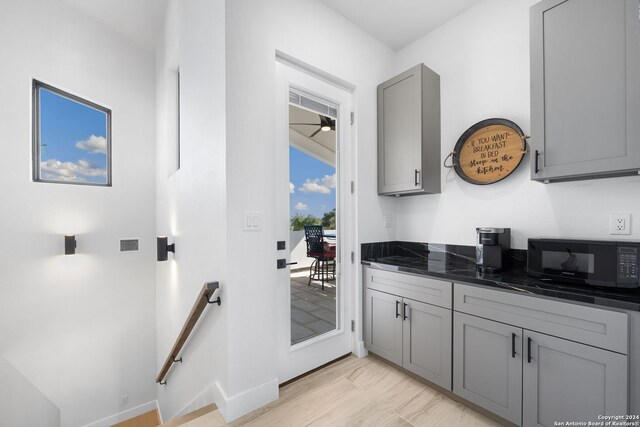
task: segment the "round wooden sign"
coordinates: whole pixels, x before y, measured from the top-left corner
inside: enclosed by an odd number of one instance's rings
[[[453,151],[445,161],[445,166],[449,168],[453,167],[459,176],[467,182],[478,185],[485,185],[495,183],[509,176],[520,164],[526,152],[526,138],[521,129],[514,123],[505,119],[486,119],[474,125],[464,132],[457,142]],[[453,157],[453,165],[446,165],[446,161],[449,157]]]

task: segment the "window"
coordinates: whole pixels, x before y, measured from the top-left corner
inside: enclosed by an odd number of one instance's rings
[[[176,154],[177,158],[176,163],[176,169],[179,170],[181,166],[181,147],[180,130],[181,118],[180,97],[181,93],[180,80],[180,69],[177,72],[177,94],[176,107],[177,111],[176,116],[177,125],[176,136]]]
[[[64,183],[107,186],[111,186],[111,111],[108,109],[40,82],[33,80],[33,179],[37,182]]]
[[[167,160],[168,176],[171,176],[181,168],[181,157],[180,122],[181,118],[180,101],[180,83],[180,69],[175,70],[169,70],[167,85],[167,117],[166,122],[167,142]]]

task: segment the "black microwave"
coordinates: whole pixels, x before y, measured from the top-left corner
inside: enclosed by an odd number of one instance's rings
[[[561,282],[586,286],[597,286],[623,288],[640,288],[639,271],[640,242],[603,241],[591,240],[538,239],[528,239],[527,267],[529,275]]]

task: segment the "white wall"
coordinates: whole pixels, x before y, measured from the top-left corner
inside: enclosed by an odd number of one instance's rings
[[[227,305],[228,315],[228,376],[225,386],[230,401],[236,398],[257,404],[273,395],[277,373],[277,303],[276,241],[287,236],[277,236],[275,230],[275,145],[276,78],[275,71],[275,55],[276,49],[355,85],[354,103],[357,114],[358,168],[357,175],[359,208],[368,214],[357,224],[361,235],[368,239],[387,239],[384,229],[380,232],[383,208],[393,210],[392,200],[380,199],[371,189],[375,188],[376,106],[376,85],[392,71],[393,52],[317,1],[313,0],[281,0],[266,2],[233,0],[226,3],[227,141],[227,164],[228,224],[227,233],[228,261]],[[242,232],[242,214],[244,210],[263,211],[265,228],[260,232]]]
[[[442,194],[403,198],[397,201],[397,239],[471,245],[475,243],[475,226],[512,227],[512,246],[524,249],[528,238],[542,236],[593,238],[617,238],[609,235],[609,212],[629,212],[634,214],[632,232],[631,238],[640,238],[640,199],[635,196],[640,177],[633,177],[550,184],[546,185],[531,181],[529,171],[531,156],[527,155],[518,170],[504,181],[488,186],[476,186],[466,183],[451,170],[442,168]],[[397,53],[396,73],[422,62],[440,74],[442,107],[442,160],[451,151],[460,135],[471,125],[486,118],[501,117],[515,121],[527,135],[530,131],[529,44],[529,8],[537,0],[486,0]]]
[[[224,0],[174,0],[169,4],[163,36],[157,50],[156,79],[157,101],[157,235],[168,235],[170,242],[176,242],[176,255],[169,254],[169,261],[157,263],[157,350],[155,368],[157,373],[168,355],[204,282],[220,281],[222,289],[222,306],[213,305],[208,307],[182,354],[184,363],[174,365],[167,378],[168,385],[156,387],[164,421],[211,402],[213,398],[213,385],[226,376],[226,258],[226,249],[225,78],[224,73],[225,39]],[[181,169],[172,175],[168,175],[169,163],[174,161],[173,128],[170,115],[176,110],[171,103],[175,89],[174,74],[179,65],[181,77]]]
[[[0,353],[61,410],[62,426],[78,426],[154,400],[155,349],[154,264],[155,249],[154,234],[154,61],[152,52],[145,51],[60,2],[44,0],[3,0],[0,16],[0,50],[3,64],[0,68],[0,136],[3,166],[0,170],[0,222],[3,226],[0,253]],[[31,182],[31,80],[32,76],[108,107],[113,110],[113,188],[36,183]],[[141,251],[136,253],[119,253],[119,238],[140,237]],[[75,256],[63,256],[63,237],[65,233],[77,233],[78,249]],[[121,396],[127,394],[130,401],[121,406]]]
[[[4,358],[0,356],[0,412],[1,416],[0,427],[25,426],[60,427],[60,410],[38,390]]]

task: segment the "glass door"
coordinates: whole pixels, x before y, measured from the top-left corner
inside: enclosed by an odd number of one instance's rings
[[[291,345],[298,344],[336,329],[337,323],[337,285],[336,258],[338,246],[338,237],[336,231],[337,199],[337,167],[336,109],[319,103],[314,110],[300,107],[300,101],[308,98],[291,90],[299,105],[289,104],[289,167],[290,251],[290,262],[295,262],[290,270],[290,297]],[[315,110],[326,110],[319,113]]]
[[[345,181],[345,152],[341,149],[349,138],[349,125],[344,123],[345,111],[349,111],[350,94],[304,73],[278,63],[278,73],[281,80],[281,102],[279,106],[278,167],[278,233],[287,242],[285,251],[278,254],[286,256],[289,266],[281,271],[280,309],[280,381],[284,382],[350,352],[351,348],[351,331],[347,324],[350,274],[345,274],[342,268],[346,245],[352,244],[349,233],[343,233],[351,208],[351,199],[345,197],[344,185]]]

